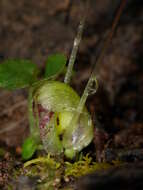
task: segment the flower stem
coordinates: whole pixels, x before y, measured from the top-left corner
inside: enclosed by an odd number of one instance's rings
[[[110,30],[108,35],[103,44],[103,47],[100,52],[98,57],[97,58],[96,65],[95,65],[90,77],[86,86],[83,93],[77,108],[77,110],[76,115],[75,113],[72,119],[71,118],[70,126],[76,126],[75,123],[77,122],[80,115],[81,114],[84,107],[86,101],[88,97],[91,93],[90,91],[93,90],[94,94],[97,91],[98,85],[95,73],[97,71],[95,71],[97,67],[102,61],[106,51],[107,50],[109,46],[114,33],[117,25],[119,21],[121,14],[125,6],[126,2],[126,0],[121,0],[121,2],[115,17],[112,24],[111,30]],[[96,87],[92,88],[94,82],[95,82],[95,86]],[[72,130],[74,130],[73,128]]]
[[[69,61],[69,62],[67,70],[64,81],[66,84],[69,84],[71,80],[72,73],[73,67],[76,57],[78,49],[81,39],[83,31],[85,19],[85,17],[83,17],[83,18],[80,22],[78,29],[77,36],[75,37],[73,47]]]
[[[29,120],[30,132],[31,136],[35,137],[36,139],[38,135],[39,137],[39,133],[38,122],[37,124],[38,120],[37,113],[36,116],[36,121],[33,114],[33,87],[30,87],[29,89],[28,104],[28,112]]]

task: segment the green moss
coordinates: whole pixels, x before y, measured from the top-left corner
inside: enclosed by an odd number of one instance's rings
[[[42,163],[46,164],[53,168],[58,169],[60,167],[60,163],[56,162],[53,158],[52,159],[49,153],[47,157],[41,157],[34,159],[31,160],[26,162],[24,165],[24,168],[33,164],[37,164]]]
[[[58,190],[61,184],[62,172],[62,168],[60,163],[56,161],[56,159],[50,156],[50,154],[47,155],[49,156],[43,157],[39,157],[26,162],[24,165],[24,174],[25,174],[30,177],[35,177],[36,175],[39,179],[37,182],[37,186],[35,187],[39,190],[45,190],[49,189],[50,190],[54,190],[56,187]]]
[[[110,167],[111,167],[111,165],[107,163],[99,163],[93,162],[91,156],[90,158],[88,153],[86,156],[84,156],[82,160],[78,161],[73,163],[65,162],[66,166],[65,173],[66,178],[68,176],[79,177],[83,175],[85,175],[93,172],[97,170],[106,169]]]
[[[68,188],[70,184],[69,181],[67,183],[66,180],[67,178],[72,177],[76,178],[81,176],[84,175],[88,174],[97,170],[106,169],[107,169],[112,166],[111,165],[107,163],[99,163],[93,162],[92,157],[90,157],[88,153],[87,155],[82,157],[79,161],[75,161],[74,163],[56,161],[56,158],[52,157],[49,155],[45,157],[40,157],[29,161],[24,164],[24,174],[25,174],[30,177],[38,176],[40,178],[37,182],[37,188],[38,190],[57,189],[63,188],[63,184],[62,181],[65,180],[65,184]]]

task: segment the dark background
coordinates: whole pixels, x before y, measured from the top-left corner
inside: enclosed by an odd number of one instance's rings
[[[143,0],[128,0],[122,15],[112,42],[105,55],[103,61],[100,65],[97,75],[100,84],[98,92],[94,96],[90,96],[87,102],[88,108],[92,115],[93,120],[97,119],[103,128],[109,135],[109,140],[113,143],[109,144],[112,149],[124,148],[133,149],[137,148],[142,150],[143,144],[143,119],[142,115],[143,111],[143,50]],[[76,34],[78,25],[81,18],[85,13],[85,6],[86,2],[83,0],[42,0],[38,1],[34,0],[0,0],[0,62],[9,58],[25,58],[33,60],[39,67],[43,68],[47,56],[56,52],[65,54],[68,58],[72,48],[74,38]],[[72,85],[81,95],[86,84],[95,61],[96,54],[99,43],[107,34],[110,28],[116,10],[120,1],[118,0],[90,0],[83,37],[74,68],[76,72],[73,77]],[[27,94],[24,90],[13,92],[9,92],[1,90],[0,95],[0,143],[10,147],[18,147],[22,142],[28,133],[27,104]]]

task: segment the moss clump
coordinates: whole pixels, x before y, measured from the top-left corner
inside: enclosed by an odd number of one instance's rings
[[[62,169],[61,164],[58,162],[48,154],[48,156],[44,157],[40,157],[26,162],[24,165],[24,171],[23,171],[26,176],[33,177],[38,177],[37,184],[36,188],[39,190],[48,190],[46,189],[52,190],[57,188],[58,190],[61,185],[62,171]]]
[[[88,153],[87,155],[83,157],[83,159],[73,163],[65,162],[66,167],[65,172],[65,176],[68,177],[66,176],[80,177],[80,176],[88,174],[93,172],[97,170],[106,169],[107,169],[112,166],[111,165],[107,163],[101,163],[93,162],[91,156],[90,158]]]
[[[60,167],[60,163],[55,161],[53,158],[52,159],[49,153],[47,157],[41,157],[34,159],[31,160],[26,162],[24,165],[24,168],[33,164],[36,164],[41,163],[46,164],[50,166],[52,168],[58,169]]]
[[[69,187],[71,183],[70,184],[70,179],[77,178],[84,175],[91,173],[97,170],[107,169],[113,166],[114,164],[113,165],[106,163],[97,163],[93,161],[91,156],[90,158],[89,154],[86,154],[88,155],[82,157],[79,161],[76,161],[73,163],[63,161],[61,165],[61,163],[56,161],[56,158],[54,158],[49,155],[45,157],[41,157],[28,161],[24,164],[24,175],[26,175],[30,177],[38,177],[37,184],[37,188],[38,190],[57,189],[55,188],[60,189],[64,187]]]

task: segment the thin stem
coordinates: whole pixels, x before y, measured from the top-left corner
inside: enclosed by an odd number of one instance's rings
[[[79,102],[76,112],[76,116],[75,114],[73,120],[72,118],[72,123],[76,123],[77,122],[79,117],[82,112],[85,105],[85,103],[87,99],[87,97],[91,94],[91,90],[95,91],[94,92],[95,94],[98,88],[98,83],[96,78],[95,76],[91,78],[90,79],[87,84],[85,88],[84,92],[81,98],[80,97],[80,102]],[[95,81],[95,85],[94,90],[91,85],[94,83]],[[75,126],[77,125],[72,125]]]
[[[80,22],[78,29],[77,36],[75,37],[73,47],[69,61],[69,62],[67,70],[64,81],[65,83],[69,84],[71,80],[72,73],[73,67],[76,57],[78,49],[81,39],[83,31],[85,19],[85,17],[83,17],[83,18]]]
[[[29,120],[30,132],[31,136],[33,136],[38,143],[40,138],[39,137],[40,132],[39,134],[39,129],[38,125],[39,127],[39,122],[37,108],[36,111],[36,115],[34,118],[33,111],[33,88],[32,86],[29,90],[28,105],[28,112]]]
[[[96,80],[95,71],[96,66],[98,66],[102,61],[106,51],[110,44],[112,38],[115,31],[115,29],[118,23],[122,12],[124,7],[125,7],[126,1],[127,0],[122,0],[120,6],[114,19],[113,22],[111,29],[107,38],[104,43],[103,48],[101,51],[101,52],[97,60],[97,62],[94,69],[93,70],[84,91],[79,104],[77,110],[81,113],[87,98],[90,93],[89,92],[90,88],[95,80]],[[97,81],[96,83],[96,88],[97,90]],[[94,91],[96,92],[96,90]]]
[[[32,96],[33,88],[31,88],[29,89],[28,104],[28,113],[29,119],[30,131],[31,135],[34,133],[35,129],[34,127],[35,123],[33,113],[33,97]]]
[[[90,94],[90,90],[92,85],[93,85],[93,82],[96,82],[95,91],[96,93],[97,87],[98,87],[96,78],[95,73],[95,69],[102,61],[105,53],[109,45],[115,31],[115,29],[117,25],[119,20],[124,7],[125,7],[126,1],[127,0],[122,0],[120,4],[119,8],[115,17],[113,21],[113,23],[111,29],[107,38],[107,40],[106,38],[102,49],[97,60],[95,67],[92,72],[87,84],[85,88],[82,96],[80,100],[79,104],[77,108],[77,114],[73,116],[72,120],[71,118],[70,126],[76,126],[75,123],[76,122],[77,122],[80,115],[81,114],[84,107],[85,103],[87,99]],[[72,130],[74,130],[73,128]]]
[[[97,68],[100,64],[102,61],[106,51],[108,48],[112,39],[114,33],[120,18],[124,8],[126,4],[127,0],[121,0],[120,4],[114,19],[111,27],[111,30],[110,30],[108,35],[103,44],[103,48],[101,49],[101,53],[99,53],[99,57],[98,57],[94,70],[93,69],[93,74],[94,76],[95,68],[97,69],[95,70],[99,70]]]

